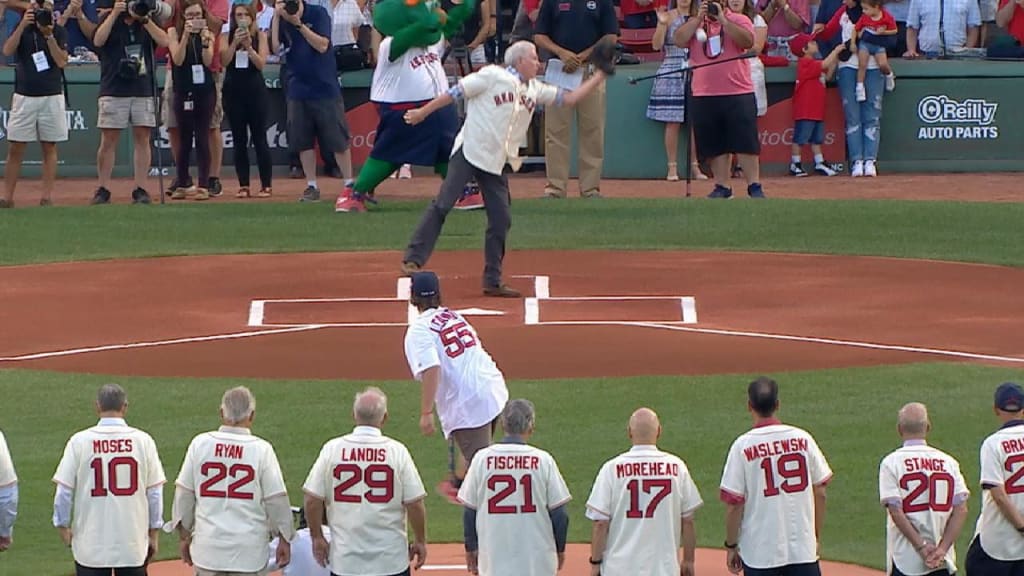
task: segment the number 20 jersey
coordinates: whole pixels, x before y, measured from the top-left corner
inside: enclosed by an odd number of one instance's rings
[[[1024,511],[1024,423],[1009,424],[991,435],[983,442],[980,453],[980,478],[982,487],[1002,486],[1016,509]],[[1024,561],[1024,540],[1000,511],[989,490],[983,490],[982,506],[976,527],[976,536],[980,538],[981,546],[987,555],[997,560],[1008,561]]]
[[[432,367],[439,367],[440,375],[435,401],[442,430],[447,438],[452,430],[476,428],[489,424],[500,414],[509,397],[504,377],[482,344],[475,330],[460,314],[443,307],[425,310],[410,324],[405,336],[405,353],[412,374],[418,380],[422,379],[423,372]]]
[[[814,523],[815,506],[812,487],[825,484],[832,478],[832,472],[823,454],[810,434],[802,429],[776,422],[756,427],[739,437],[729,451],[720,486],[722,500],[728,503],[744,503],[744,510],[739,539],[740,554],[745,564],[753,568],[763,569],[814,562],[818,559]]]

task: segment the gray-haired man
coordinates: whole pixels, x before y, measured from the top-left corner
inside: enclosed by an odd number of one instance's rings
[[[251,428],[255,415],[255,399],[248,388],[236,387],[225,392],[220,407],[221,425],[218,430],[197,435],[188,448],[177,482],[171,528],[177,526],[180,538],[180,551],[183,561],[194,566],[197,576],[260,575],[267,565],[266,547],[274,536],[280,536],[277,552],[277,566],[286,566],[290,558],[290,542],[294,535],[292,516],[286,488],[275,451],[269,442],[252,434]]]
[[[488,576],[553,576],[563,566],[569,518],[564,507],[572,497],[553,457],[545,451],[526,444],[535,427],[534,405],[526,399],[509,401],[502,413],[501,422],[506,436],[501,442],[479,451],[473,459],[458,495],[465,508],[463,517],[467,563],[470,573]]]

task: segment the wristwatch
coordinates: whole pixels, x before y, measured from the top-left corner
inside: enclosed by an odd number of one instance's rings
[[[729,545],[728,541],[723,542],[725,549],[731,549],[729,550],[736,549],[738,546],[738,542],[734,544]]]
[[[595,560],[593,558],[589,558],[589,563],[592,565],[600,565],[603,563],[603,559]]]

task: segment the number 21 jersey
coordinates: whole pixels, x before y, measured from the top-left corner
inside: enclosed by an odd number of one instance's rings
[[[503,409],[508,399],[504,377],[482,344],[475,330],[460,314],[443,307],[425,310],[410,324],[405,336],[405,353],[411,372],[420,381],[424,372],[432,367],[439,367],[440,372],[435,401],[442,430],[447,438],[452,430],[481,427],[493,421]]]

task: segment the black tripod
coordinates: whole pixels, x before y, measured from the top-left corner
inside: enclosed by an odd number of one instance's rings
[[[150,77],[150,85],[153,95],[154,109],[157,120],[157,133],[154,142],[160,143],[160,116],[161,96],[157,91],[156,70],[148,70]],[[161,206],[165,203],[165,195],[163,173],[164,169],[162,159],[162,151],[158,144],[154,147],[157,158],[158,170],[159,192]],[[149,54],[153,67],[156,68],[155,48],[154,43],[156,42],[151,39],[149,43]],[[145,55],[142,62],[145,64]],[[169,105],[166,101],[163,105]]]
[[[686,197],[691,197],[691,188],[693,164],[690,160],[692,141],[692,104],[691,83],[693,70],[720,64],[757,57],[756,53],[750,52],[738,56],[712,61],[694,66],[690,66],[688,62],[684,62],[684,66],[678,70],[671,70],[637,78],[629,77],[628,82],[633,85],[643,81],[664,77],[676,74],[682,74],[684,89],[684,99],[685,121],[683,127],[685,131],[685,147],[687,157],[685,175]]]

